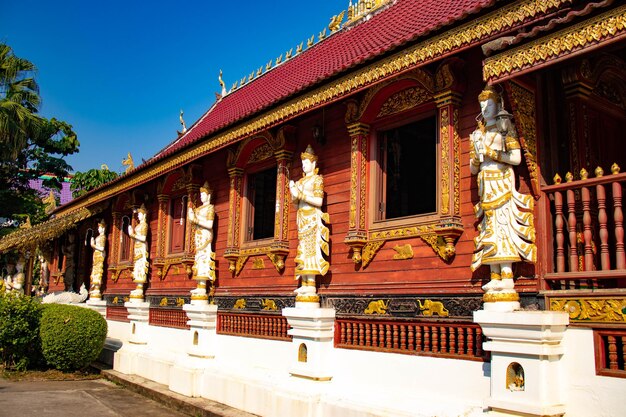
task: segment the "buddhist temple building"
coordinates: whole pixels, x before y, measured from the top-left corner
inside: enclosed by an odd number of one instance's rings
[[[619,416],[626,410],[626,274],[623,214],[626,156],[626,5],[619,1],[539,0],[372,0],[358,0],[340,11],[320,34],[296,46],[278,59],[224,88],[214,105],[153,157],[106,184],[57,208],[48,221],[0,239],[0,252],[42,252],[49,263],[48,292],[93,287],[94,248],[87,242],[98,235],[99,221],[106,223],[104,270],[98,291],[86,304],[104,314],[110,327],[104,355],[118,371],[148,378],[184,395],[208,398],[261,416],[473,416],[496,412],[518,416]],[[312,296],[298,292],[302,253],[308,251],[302,200],[315,207],[312,199],[294,192],[303,177],[320,174],[312,195],[322,199],[321,247],[328,269],[318,273]],[[491,233],[489,198],[508,199],[522,194],[526,207],[511,217],[528,258],[510,260],[511,272],[494,272],[488,247],[478,255],[480,244],[494,238],[499,247],[511,236]],[[495,132],[506,144],[490,153],[475,146],[474,135],[490,133],[484,104],[489,99],[508,120],[510,128]],[[516,188],[505,192],[499,181],[487,192],[484,154]],[[200,229],[207,229],[209,275],[201,274],[198,254],[207,247],[198,238]],[[512,283],[502,293],[483,286],[495,280]],[[139,255],[148,266],[142,278],[136,263]]]

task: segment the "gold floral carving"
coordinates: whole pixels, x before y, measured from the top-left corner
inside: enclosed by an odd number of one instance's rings
[[[272,253],[273,252],[267,252],[266,254],[278,272],[281,272],[284,268],[284,255]]]
[[[449,261],[455,254],[454,240],[459,236],[462,230],[447,230],[436,225],[438,224],[428,224],[430,225],[417,226],[371,232],[369,234],[369,240],[368,245],[380,240],[391,240],[418,237],[428,244],[442,260]],[[376,252],[374,252],[368,263],[371,261]]]
[[[123,266],[121,267],[115,268],[111,268],[112,272],[112,274],[111,278],[113,282],[117,282],[123,272],[127,270],[130,271],[131,267],[132,266]]]
[[[263,258],[259,257],[256,257],[255,259],[254,257],[252,269],[265,269],[265,264]]]
[[[485,59],[483,67],[483,79],[491,82],[546,61],[564,56],[616,37],[626,32],[626,6],[621,6],[583,22],[542,38]]]
[[[450,260],[455,253],[454,246],[452,245],[448,245],[443,237],[433,233],[434,234],[424,234],[419,236],[422,240],[430,246],[440,258],[446,261]]]
[[[179,153],[145,168],[131,173],[123,179],[85,197],[69,203],[63,212],[90,205],[148,181],[215,150],[254,134],[344,95],[374,84],[421,64],[432,61],[450,52],[476,43],[486,38],[511,29],[536,16],[571,3],[573,0],[523,0],[511,4],[419,43],[324,85],[303,96],[299,96],[282,105],[272,108],[259,116],[233,127],[218,135],[202,140]]]
[[[516,83],[510,82],[509,88],[514,105],[513,112],[516,122],[521,134],[520,141],[523,149],[527,167],[529,172],[533,194],[537,199],[540,195],[540,189],[536,159],[537,150],[536,145],[535,105],[535,96],[533,92],[523,87]]]
[[[360,168],[361,174],[360,189],[360,220],[360,228],[365,230],[366,224],[366,191],[367,177],[366,173],[367,167],[367,140],[361,140],[361,161]]]
[[[414,253],[411,244],[407,244],[403,245],[397,245],[393,247],[393,250],[397,252],[393,257],[394,260],[400,260],[411,259],[414,257]]]
[[[245,309],[246,307],[246,301],[244,298],[240,298],[239,300],[238,298],[234,304],[233,309]]]
[[[418,106],[419,105],[432,99],[432,94],[420,88],[412,87],[394,94],[385,101],[378,114],[378,117],[386,116],[401,112]]]
[[[458,120],[459,110],[455,108],[453,114],[453,128],[454,164],[454,185],[453,189],[454,195],[454,214],[458,216],[460,213],[460,177],[461,165],[460,158],[461,152],[460,145],[461,141],[460,136],[458,132],[459,127],[458,124]]]
[[[177,297],[179,298],[176,298],[175,305],[178,307],[183,307],[185,303],[185,302],[184,298],[180,297]]]
[[[167,306],[168,304],[168,298],[166,297],[164,297],[160,300],[159,305],[160,306]]]
[[[485,293],[483,296],[483,302],[512,302],[519,301],[519,294],[515,292],[510,293]]]
[[[441,214],[445,215],[449,214],[449,169],[450,165],[449,156],[449,116],[447,108],[441,109],[440,126],[441,159]]]
[[[235,276],[238,276],[249,257],[248,255],[242,255],[244,256],[239,256],[236,261],[235,270]]]
[[[357,184],[358,172],[357,168],[358,152],[358,148],[359,140],[358,136],[352,136],[351,141],[351,185],[350,198],[349,221],[349,228],[356,228],[357,196],[357,188],[360,184]]]
[[[626,298],[580,297],[582,298],[552,298],[550,301],[550,311],[566,311],[569,315],[571,321],[609,323],[622,323],[626,322]]]
[[[265,160],[273,156],[274,152],[271,146],[267,143],[266,143],[259,146],[253,150],[248,160],[249,164]]]
[[[363,268],[367,267],[373,259],[376,254],[384,244],[385,242],[383,239],[378,241],[373,241],[367,242],[367,244],[363,247],[362,252],[362,259],[361,264]]]

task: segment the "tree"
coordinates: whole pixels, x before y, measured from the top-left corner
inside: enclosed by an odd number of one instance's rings
[[[33,76],[36,70],[35,66],[28,60],[15,56],[10,46],[0,42],[0,217],[11,218],[30,216],[33,223],[43,220],[45,216],[42,203],[36,191],[28,188],[28,180],[37,178],[43,174],[53,174],[50,178],[45,180],[43,185],[49,188],[60,189],[61,179],[67,176],[71,168],[62,158],[78,151],[79,143],[76,134],[68,123],[53,118],[47,119],[38,114],[41,103],[38,85]]]
[[[101,169],[93,169],[83,172],[76,172],[72,180],[71,188],[73,197],[76,198],[118,177],[117,173],[113,171],[110,171],[106,165],[102,165]]]

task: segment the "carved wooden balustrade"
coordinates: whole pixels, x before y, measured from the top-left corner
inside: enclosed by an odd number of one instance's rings
[[[287,334],[288,326],[286,318],[279,315],[253,314],[231,313],[218,313],[217,333],[220,334],[268,339],[289,341],[293,338]]]
[[[152,308],[149,309],[149,324],[156,326],[184,329],[189,329],[190,327],[187,323],[188,319],[186,313],[181,309]]]
[[[445,357],[469,360],[485,360],[485,353],[482,348],[483,338],[480,325],[465,323],[445,323],[409,321],[405,322],[377,320],[347,319],[337,319],[335,334],[335,347],[368,350],[383,351],[397,353]]]
[[[122,306],[107,306],[106,311],[106,316],[107,320],[119,321],[126,322],[130,322],[130,319],[128,317],[128,312],[126,307]]]
[[[594,333],[596,348],[596,374],[601,375],[626,378],[626,352],[625,348],[626,344],[626,330],[618,330],[603,329],[599,330],[595,330]]]
[[[600,167],[595,170],[596,178],[589,178],[585,169],[581,170],[581,180],[574,181],[571,173],[566,174],[566,183],[562,183],[558,173],[555,177],[555,184],[542,188],[552,203],[552,237],[549,230],[547,246],[553,243],[554,257],[554,267],[550,268],[544,276],[548,289],[609,288],[626,288],[626,267],[624,245],[623,202],[623,190],[626,184],[626,173],[619,173],[619,167],[614,164],[612,168],[612,175],[605,175]]]

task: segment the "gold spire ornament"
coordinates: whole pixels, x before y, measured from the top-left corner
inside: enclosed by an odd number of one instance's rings
[[[187,128],[183,117],[183,111],[181,108],[179,115],[179,120],[182,127],[182,128],[181,132],[178,133],[183,134],[184,134],[187,132]]]
[[[126,166],[125,173],[127,173],[132,170],[134,169],[134,162],[132,156],[130,152],[128,152],[127,157],[127,158],[122,160],[122,165],[125,166]]]

